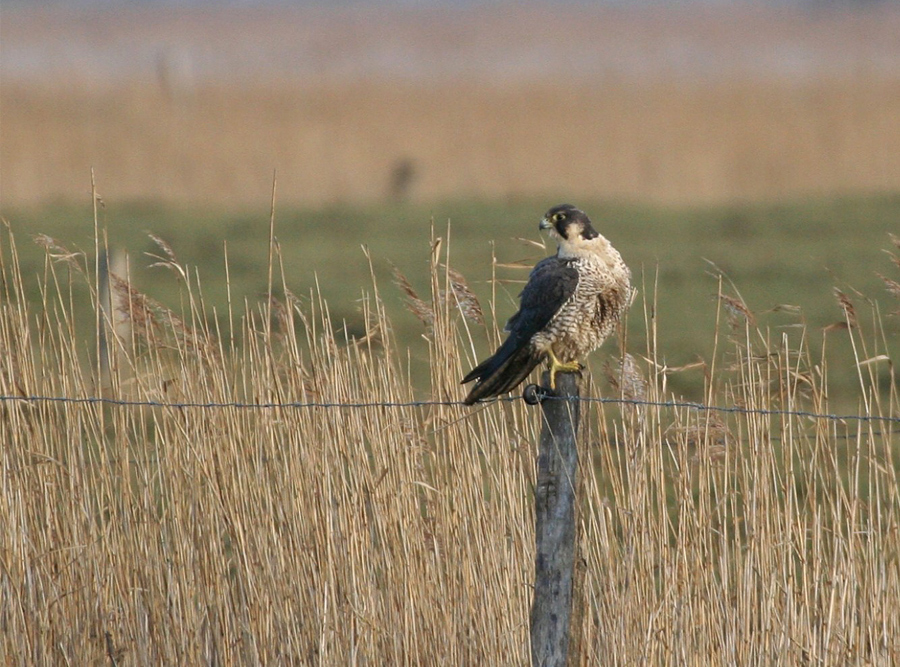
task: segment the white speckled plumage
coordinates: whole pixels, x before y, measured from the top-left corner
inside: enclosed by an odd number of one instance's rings
[[[621,256],[603,236],[599,235],[595,238],[572,243],[565,239],[561,239],[557,256],[572,260],[571,266],[578,272],[579,279],[574,293],[562,306],[553,317],[545,329],[532,336],[532,344],[539,350],[544,351],[551,348],[561,362],[578,361],[599,347],[615,330],[631,299],[630,271]]]

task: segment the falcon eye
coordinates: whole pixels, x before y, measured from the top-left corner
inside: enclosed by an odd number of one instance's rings
[[[566,219],[566,217],[565,213],[560,212],[553,215],[553,221],[556,222],[560,222]]]

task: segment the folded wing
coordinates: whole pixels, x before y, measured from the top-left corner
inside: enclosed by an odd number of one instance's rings
[[[533,344],[534,336],[544,330],[566,302],[573,294],[578,283],[579,276],[571,261],[553,256],[540,261],[534,268],[525,287],[520,296],[520,310],[508,320],[506,328],[510,335],[494,354],[474,368],[463,380],[463,384],[477,380],[464,402],[469,405],[481,400],[509,392],[522,382],[542,359],[546,351],[537,349]]]

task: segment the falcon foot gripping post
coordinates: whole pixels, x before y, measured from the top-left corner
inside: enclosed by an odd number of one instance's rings
[[[577,373],[581,378],[581,373],[585,367],[581,364],[574,361],[575,367],[571,368],[563,367],[552,368],[548,372],[551,379],[548,387],[532,383],[526,386],[523,391],[522,397],[525,402],[530,405],[538,405],[544,402],[547,398],[558,397],[559,395],[556,390],[556,374],[560,372]]]

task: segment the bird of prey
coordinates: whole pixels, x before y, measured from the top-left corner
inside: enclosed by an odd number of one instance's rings
[[[543,359],[549,359],[551,389],[555,389],[556,373],[561,372],[577,372],[582,368],[577,360],[597,348],[615,329],[631,298],[630,272],[619,253],[608,240],[596,231],[585,213],[568,203],[550,209],[539,223],[539,229],[548,231],[558,243],[557,253],[540,261],[532,270],[528,281],[520,296],[520,309],[507,322],[508,337],[493,355],[475,367],[463,380],[463,384],[477,380],[464,401],[467,405],[511,391],[522,382]]]

